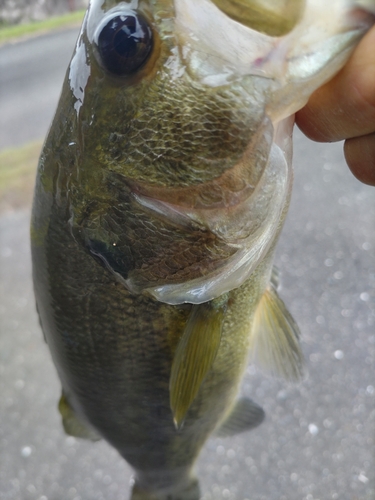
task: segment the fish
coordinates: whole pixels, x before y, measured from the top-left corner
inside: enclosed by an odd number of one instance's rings
[[[329,10],[323,0],[127,0],[91,0],[66,75],[58,107],[40,157],[32,209],[31,232],[34,289],[41,326],[63,388],[58,407],[66,433],[91,440],[106,439],[133,468],[135,476],[131,500],[198,500],[201,494],[194,463],[210,435],[230,436],[258,427],[266,415],[254,400],[239,397],[239,386],[249,360],[273,375],[295,382],[303,376],[304,366],[299,329],[278,293],[278,273],[273,266],[275,247],[287,213],[292,187],[292,136],[294,113],[305,104],[313,91],[337,73],[374,20],[364,2],[332,0]]]

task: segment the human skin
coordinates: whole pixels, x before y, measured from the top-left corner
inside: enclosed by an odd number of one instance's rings
[[[354,176],[364,183],[375,186],[375,25],[362,40],[343,69],[330,81],[315,92],[311,97],[306,106],[296,114],[296,123],[305,135],[313,140],[320,142],[331,142],[345,140],[344,151],[346,161]]]

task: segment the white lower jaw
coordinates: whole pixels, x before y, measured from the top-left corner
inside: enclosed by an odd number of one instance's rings
[[[208,275],[185,282],[177,284],[150,287],[145,290],[159,301],[174,305],[184,303],[199,304],[213,299],[242,285],[249,277],[270,249],[281,228],[282,223],[289,200],[292,184],[289,144],[291,139],[290,134],[292,120],[288,119],[287,123],[281,122],[280,127],[283,132],[283,138],[280,142],[280,135],[276,129],[275,138],[279,138],[279,145],[275,142],[272,147],[268,163],[254,193],[237,208],[235,220],[223,220],[220,225],[220,218],[210,213],[204,221],[204,212],[199,211],[195,214],[193,210],[182,215],[176,211],[176,217],[180,217],[208,227],[212,232],[226,243],[237,249],[234,255],[219,269]],[[172,215],[170,206],[159,201],[155,201],[137,196],[138,202],[168,217]],[[129,278],[125,284],[132,291],[137,291]]]

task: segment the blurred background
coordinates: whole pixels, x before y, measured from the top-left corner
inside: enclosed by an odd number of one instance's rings
[[[202,490],[202,500],[230,499],[235,500],[375,500],[375,461],[374,440],[375,404],[375,190],[355,180],[345,165],[341,144],[313,144],[296,131],[295,135],[295,182],[290,212],[279,243],[276,261],[281,273],[281,295],[300,326],[308,373],[307,379],[296,387],[268,378],[249,365],[242,387],[243,394],[251,397],[264,407],[268,416],[260,428],[234,438],[209,440],[197,464]],[[57,409],[60,387],[38,324],[33,298],[29,244],[29,216],[37,159],[55,109],[61,86],[74,46],[83,14],[84,0],[0,0],[0,500],[124,500],[128,498],[131,469],[105,442],[91,443],[64,436]]]
[[[26,24],[26,23],[44,20],[48,18],[66,13],[75,11],[86,8],[88,4],[88,0],[0,0],[0,25],[6,26],[18,24]]]

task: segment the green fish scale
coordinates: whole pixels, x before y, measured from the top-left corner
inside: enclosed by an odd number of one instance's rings
[[[189,305],[169,306],[142,295],[133,295],[92,259],[77,243],[72,241],[70,232],[59,224],[62,213],[53,209],[44,248],[33,248],[34,269],[46,266],[48,272],[40,273],[36,283],[36,294],[38,298],[47,287],[51,299],[47,302],[40,301],[40,313],[47,340],[60,374],[65,392],[77,412],[91,423],[137,470],[168,470],[182,468],[192,465],[204,441],[223,416],[235,396],[238,383],[245,365],[251,320],[254,308],[264,287],[265,271],[270,264],[269,258],[244,286],[230,294],[228,310],[223,329],[221,347],[214,364],[189,412],[182,433],[175,430],[169,403],[169,378],[174,349],[183,331],[190,309]]]
[[[95,154],[100,162],[107,165],[110,169],[123,174],[130,178],[153,184],[178,187],[195,185],[217,178],[240,159],[263,115],[254,113],[247,105],[248,96],[242,88],[207,89],[193,84],[189,79],[188,75],[175,81],[167,74],[163,74],[147,85],[141,83],[129,89],[125,88],[118,90],[115,96],[110,91],[108,100],[103,89],[97,89],[104,97],[100,106],[96,110],[94,124],[96,131],[92,136],[95,143]],[[112,133],[106,141],[108,123],[112,123]],[[86,145],[91,150],[91,142]]]

